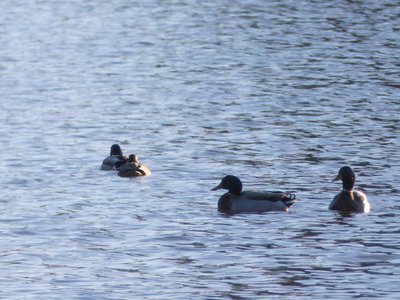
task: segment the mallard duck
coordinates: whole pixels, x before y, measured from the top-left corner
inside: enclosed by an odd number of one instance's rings
[[[338,175],[331,181],[336,181],[341,180],[343,185],[342,191],[335,196],[329,207],[330,210],[346,211],[355,212],[365,212],[365,213],[370,211],[370,205],[366,195],[360,191],[355,190],[353,189],[355,182],[355,174],[352,169],[352,168],[348,166],[344,166],[339,170]]]
[[[221,196],[218,202],[218,210],[221,212],[231,213],[238,212],[256,212],[279,211],[287,211],[292,205],[295,202],[296,196],[290,193],[276,192],[252,191],[242,191],[242,182],[236,176],[230,175],[226,175],[218,185],[210,190],[213,191],[220,189],[225,189],[229,191]]]
[[[113,144],[111,147],[110,152],[110,156],[106,157],[103,161],[103,162],[101,166],[101,170],[117,170],[127,161],[127,157],[124,156],[120,147],[118,144]]]
[[[120,167],[118,174],[118,176],[123,177],[133,177],[146,176],[151,174],[149,168],[145,165],[139,162],[137,155],[133,154],[131,154],[128,159],[128,160],[124,165]]]

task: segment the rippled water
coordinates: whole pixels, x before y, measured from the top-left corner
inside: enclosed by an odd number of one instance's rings
[[[0,144],[2,149],[0,215],[0,299],[348,299],[352,298],[395,299],[400,294],[399,195],[399,87],[400,3],[396,1],[278,1],[248,0],[207,2],[192,0],[170,1],[98,1],[2,0],[0,4]],[[218,193],[209,191],[226,173],[241,177],[247,188],[279,189],[296,192],[300,199],[289,213],[276,212],[227,216],[216,211]],[[357,185],[367,192],[373,209],[371,213],[346,216],[326,210],[329,203],[341,186],[330,181],[344,163],[353,166],[358,176]],[[120,143],[125,153],[135,153],[152,169],[152,176],[131,180],[117,177],[114,172],[102,172],[98,168],[112,143]]]

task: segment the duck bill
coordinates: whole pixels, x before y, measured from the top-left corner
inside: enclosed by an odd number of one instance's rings
[[[339,173],[332,181],[337,181],[341,180],[341,177]]]
[[[212,189],[211,190],[211,191],[215,191],[221,189],[222,189],[222,183],[219,184],[215,187]]]

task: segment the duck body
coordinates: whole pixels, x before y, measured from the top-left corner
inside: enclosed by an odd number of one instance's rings
[[[104,159],[100,169],[104,171],[117,170],[125,163],[126,159],[127,158],[116,156],[109,156]]]
[[[120,147],[118,144],[115,144],[111,146],[110,155],[104,159],[100,168],[102,170],[106,171],[115,170],[119,170],[120,167],[127,162],[127,157],[124,156]]]
[[[343,187],[342,191],[337,194],[329,205],[329,209],[332,210],[352,212],[361,212],[365,213],[369,212],[371,208],[366,195],[360,191],[354,190],[355,179],[355,175],[353,171],[350,166],[345,166],[340,169],[338,175],[332,180],[335,181],[341,180]]]
[[[279,196],[280,199],[282,193],[278,193],[274,195],[270,192],[257,192],[253,191],[249,192],[244,191],[239,195],[234,195],[230,193],[226,193],[219,198],[218,205],[218,210],[221,212],[257,212],[280,211],[288,211],[290,206],[285,205],[285,203],[279,199],[280,200],[271,200],[271,197]],[[255,198],[252,197],[255,196],[255,192],[259,195]]]
[[[212,189],[212,191],[220,189],[228,189],[228,192],[224,194],[219,198],[218,205],[218,210],[221,212],[231,213],[248,212],[257,212],[280,211],[288,211],[289,209],[295,201],[295,196],[294,194],[279,192],[255,191],[242,191],[242,182],[235,176],[229,175],[224,177],[219,185]]]
[[[332,210],[344,211],[357,212],[362,212],[366,213],[370,211],[370,205],[365,194],[360,191],[352,190],[353,191],[343,190],[336,195],[331,203],[330,202],[329,209]]]
[[[123,177],[135,177],[146,176],[151,175],[150,169],[144,164],[140,163],[137,156],[133,154],[131,154],[128,159],[128,160],[125,164],[120,167],[118,174],[118,176]]]

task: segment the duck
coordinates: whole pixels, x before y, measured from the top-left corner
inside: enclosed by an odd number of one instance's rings
[[[218,205],[218,211],[226,213],[255,212],[282,211],[287,212],[296,200],[296,195],[291,193],[258,191],[242,191],[243,186],[241,180],[237,177],[233,175],[228,175],[223,177],[220,183],[210,191],[222,189],[228,190],[228,192],[224,194],[219,198]]]
[[[104,159],[100,168],[102,170],[108,171],[111,170],[119,170],[120,167],[126,162],[128,158],[127,157],[123,155],[121,148],[118,144],[113,144],[110,149],[110,155]]]
[[[144,164],[140,163],[137,155],[133,154],[130,154],[128,160],[125,164],[120,167],[118,174],[118,176],[123,177],[135,177],[146,176],[151,175],[150,169]]]
[[[330,204],[328,209],[333,210],[347,212],[359,212],[366,213],[370,211],[371,207],[366,195],[362,191],[354,190],[355,180],[355,174],[353,170],[350,166],[344,166],[340,168],[340,169],[336,177],[331,181],[337,181],[341,180],[343,188],[341,192],[334,196],[334,198]]]

